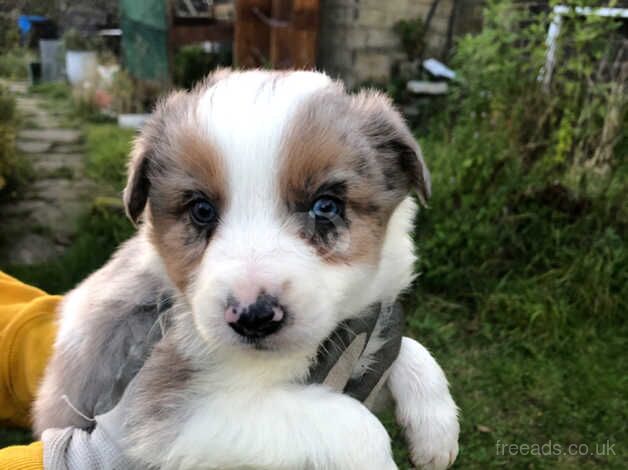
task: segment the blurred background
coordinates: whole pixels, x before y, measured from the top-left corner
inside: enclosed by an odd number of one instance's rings
[[[627,368],[628,264],[628,136],[628,1],[401,0],[73,0],[0,0],[0,269],[53,293],[64,293],[106,261],[116,246],[133,232],[120,203],[130,142],[160,95],[175,87],[189,88],[216,67],[319,68],[344,81],[348,88],[376,87],[390,94],[416,133],[433,176],[433,200],[417,219],[418,278],[415,288],[406,295],[407,331],[430,349],[446,372],[461,410],[461,451],[454,468],[577,469],[624,469],[628,460],[628,372]],[[391,414],[386,416],[400,469],[410,468],[404,442]],[[28,433],[0,427],[0,446],[31,440]]]

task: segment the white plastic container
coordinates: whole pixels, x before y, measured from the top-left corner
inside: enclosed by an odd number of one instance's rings
[[[73,85],[77,85],[95,77],[97,73],[97,56],[95,52],[89,51],[78,51],[68,50],[66,53],[66,72],[69,82]]]

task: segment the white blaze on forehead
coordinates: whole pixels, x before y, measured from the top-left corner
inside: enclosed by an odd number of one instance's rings
[[[332,84],[331,78],[321,73],[300,71],[285,73],[251,71],[240,73],[232,73],[207,90],[199,101],[197,112],[200,124],[211,138],[225,160],[228,180],[230,213],[237,213],[239,217],[251,217],[253,211],[267,211],[271,209],[273,200],[276,196],[276,177],[278,173],[278,158],[283,135],[297,107],[312,94]]]

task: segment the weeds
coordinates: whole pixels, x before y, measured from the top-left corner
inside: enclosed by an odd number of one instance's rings
[[[460,40],[452,62],[460,79],[441,111],[431,115],[420,140],[432,172],[434,193],[429,209],[419,214],[416,238],[421,257],[418,268],[421,273],[415,292],[408,297],[408,332],[433,350],[447,373],[462,414],[460,468],[536,468],[540,469],[623,468],[626,449],[617,449],[616,455],[499,455],[495,443],[540,444],[552,441],[565,447],[573,443],[626,442],[628,384],[619,359],[626,349],[628,300],[628,213],[625,202],[628,189],[626,154],[626,102],[615,93],[621,79],[609,58],[618,55],[614,22],[571,17],[561,35],[554,79],[545,90],[538,75],[545,63],[545,37],[549,19],[503,1],[487,3],[484,32]],[[609,125],[609,115],[624,126]]]
[[[113,187],[117,191],[121,191],[126,181],[126,163],[130,150],[131,141],[134,135],[134,131],[120,128],[116,125],[88,125],[86,129],[87,135],[87,172],[95,180]]]

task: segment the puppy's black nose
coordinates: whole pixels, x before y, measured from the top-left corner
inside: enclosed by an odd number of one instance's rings
[[[282,326],[285,314],[276,297],[263,293],[258,296],[255,302],[247,306],[243,306],[238,303],[236,299],[231,298],[228,303],[225,317],[230,327],[239,334],[245,337],[255,339],[262,338],[278,331]]]

